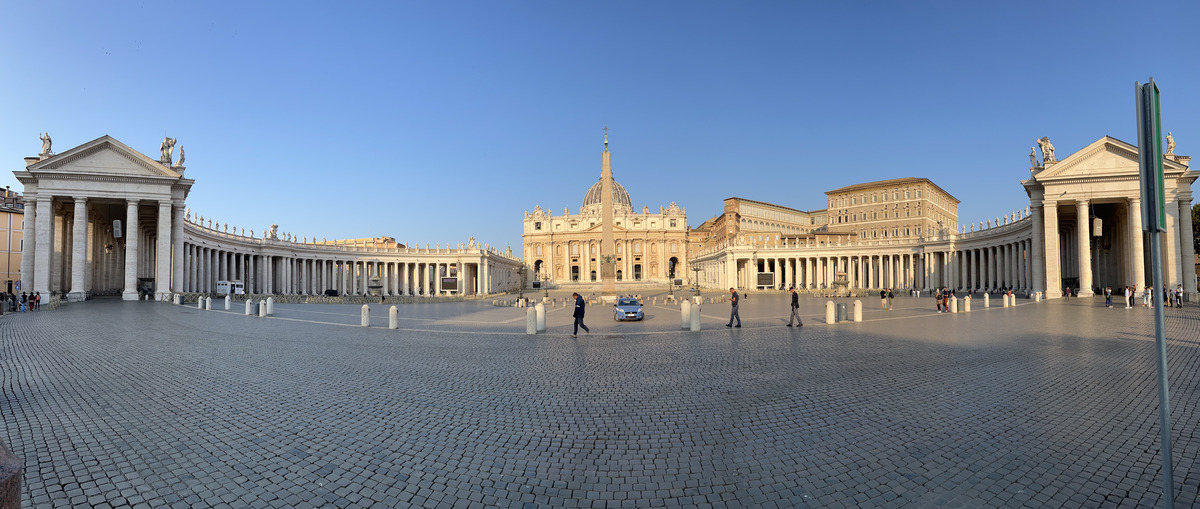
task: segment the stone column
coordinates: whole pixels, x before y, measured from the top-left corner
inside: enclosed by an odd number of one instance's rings
[[[1137,292],[1143,291],[1146,285],[1146,266],[1144,256],[1144,251],[1142,221],[1140,206],[1140,198],[1129,199],[1128,205],[1130,218],[1128,231],[1132,244],[1132,265],[1131,270],[1133,278],[1133,283]]]
[[[34,236],[36,248],[35,255],[31,261],[34,265],[32,283],[31,287],[23,288],[23,291],[37,291],[49,296],[50,290],[50,271],[52,262],[51,227],[53,223],[52,196],[39,196],[36,202],[35,221],[36,231]]]
[[[1053,201],[1047,201],[1043,203],[1044,226],[1044,242],[1045,248],[1044,257],[1046,284],[1045,297],[1050,298],[1057,298],[1062,296],[1061,265],[1061,255],[1059,247],[1059,236],[1057,202]]]
[[[1166,203],[1164,209],[1165,214],[1164,223],[1165,232],[1161,234],[1162,254],[1163,254],[1162,265],[1163,274],[1162,279],[1164,285],[1173,291],[1176,285],[1181,283],[1183,274],[1182,251],[1179,241],[1180,237],[1178,230],[1181,222],[1178,217],[1179,209],[1171,203]],[[1194,267],[1194,260],[1190,259],[1186,261],[1189,267]],[[1161,287],[1155,290],[1161,292]],[[1190,209],[1187,213],[1190,217]]]
[[[82,301],[86,299],[85,276],[85,268],[87,260],[87,228],[88,218],[86,197],[76,196],[74,200],[73,241],[71,261],[71,277],[70,292],[67,297],[68,301]]]
[[[123,295],[123,300],[137,300],[137,274],[139,254],[138,240],[140,235],[138,224],[138,200],[127,200],[127,219],[124,225],[125,249],[125,277]]]
[[[1046,291],[1045,272],[1046,265],[1045,256],[1046,249],[1045,223],[1042,205],[1031,202],[1030,210],[1032,231],[1030,242],[1030,264],[1032,281],[1029,290],[1033,292]]]
[[[172,273],[170,288],[173,292],[179,293],[185,290],[184,281],[186,273],[184,267],[184,245],[183,241],[184,233],[184,212],[177,207],[172,207],[173,212],[171,234],[171,240],[173,247],[171,253]]]
[[[1194,303],[1197,299],[1197,287],[1195,266],[1192,264],[1195,259],[1195,251],[1191,210],[1191,192],[1179,194],[1178,206],[1180,219],[1179,224],[1179,244],[1181,248],[1182,280],[1184,292],[1191,297],[1187,300]]]
[[[171,277],[172,259],[171,255],[172,235],[172,203],[168,200],[159,201],[158,213],[156,254],[157,258],[157,268],[155,278],[155,298],[160,301],[171,292]]]
[[[1077,206],[1077,234],[1076,238],[1080,279],[1078,294],[1081,298],[1093,296],[1092,283],[1091,251],[1089,209],[1089,200],[1080,199],[1075,201]]]

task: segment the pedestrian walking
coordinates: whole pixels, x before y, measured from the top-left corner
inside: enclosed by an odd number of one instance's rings
[[[40,309],[40,305],[41,299],[40,292],[35,292],[34,303],[34,309]]]
[[[885,288],[880,290],[881,305],[881,309],[886,310],[888,309],[887,296],[887,289]]]
[[[572,337],[577,337],[578,329],[582,327],[585,332],[590,334],[590,330],[583,322],[585,311],[585,303],[581,296],[577,293],[573,293],[572,296],[575,300],[575,305],[573,313],[574,321],[574,327]]]
[[[893,309],[893,303],[894,295],[892,289],[887,289],[886,300],[887,305],[886,309],[890,311]]]
[[[727,327],[734,327],[735,318],[737,323],[736,327],[742,327],[739,312],[739,296],[734,288],[729,288],[731,295],[731,316]]]
[[[789,319],[788,327],[793,327],[793,321],[797,323],[799,327],[804,325],[798,313],[799,302],[798,301],[798,294],[794,287],[790,288],[791,296],[791,313]]]
[[[1106,286],[1104,291],[1106,304],[1107,309],[1112,307],[1112,291],[1111,287]]]
[[[1182,286],[1180,283],[1175,290],[1175,307],[1182,308],[1183,296],[1183,291]]]

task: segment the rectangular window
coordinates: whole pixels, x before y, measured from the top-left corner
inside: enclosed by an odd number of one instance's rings
[[[675,219],[671,219],[669,223],[669,226],[673,228],[677,226],[677,220]]]
[[[538,231],[540,231],[542,228],[542,223],[540,222],[535,222],[534,225],[534,229]]]

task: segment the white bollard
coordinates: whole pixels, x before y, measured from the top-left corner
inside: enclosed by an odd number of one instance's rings
[[[394,305],[389,308],[389,329],[398,329],[398,308]]]
[[[273,307],[274,301],[273,297],[268,297],[266,300],[267,315],[273,315]]]
[[[972,310],[970,309],[971,303],[971,298],[969,295],[963,298],[963,312],[969,312]]]
[[[198,297],[197,304],[197,309],[204,309],[204,297]]]
[[[826,303],[826,324],[832,324],[836,322],[835,306],[834,301],[830,300]]]
[[[853,322],[862,322],[863,305],[861,300],[855,300],[853,308]]]
[[[370,323],[370,310],[368,305],[364,304],[361,309],[361,327],[369,327]]]
[[[245,303],[245,310],[244,312],[246,316],[252,315],[251,314],[252,302],[253,301],[248,299]]]
[[[683,300],[680,305],[681,317],[681,329],[686,329],[690,328],[691,314],[691,310],[692,306],[691,302],[687,300]]]
[[[526,329],[527,335],[535,335],[537,332],[536,313],[534,309],[528,308],[526,311]]]
[[[700,314],[701,308],[698,304],[692,306],[690,312],[690,330],[694,332],[698,332],[701,330],[700,319]]]
[[[1042,298],[1041,296],[1041,292],[1035,292],[1034,295],[1034,302],[1041,302]]]
[[[950,312],[953,313],[958,313],[958,301],[957,297],[952,296],[950,299]]]
[[[268,316],[267,309],[267,300],[260,300],[259,305],[259,317],[264,317]]]
[[[209,298],[205,298],[205,302],[204,309],[207,310],[212,310],[212,297],[207,297]]]
[[[545,307],[543,303],[539,302],[535,307],[536,319],[536,328],[537,332],[546,332],[546,312]]]
[[[224,299],[224,309],[227,311],[231,310],[231,303],[230,296],[226,295]]]
[[[985,308],[989,308],[990,306],[990,298],[989,294],[985,293],[984,294],[984,300],[983,307]]]

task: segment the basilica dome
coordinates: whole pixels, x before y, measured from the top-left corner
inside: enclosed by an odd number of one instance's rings
[[[632,205],[630,197],[625,188],[614,179],[612,189],[613,210],[614,214],[628,213],[632,212]],[[602,181],[597,181],[586,193],[582,205],[581,211],[585,213],[593,212],[598,213],[602,213]]]

